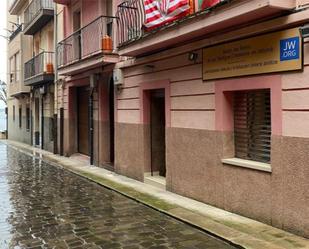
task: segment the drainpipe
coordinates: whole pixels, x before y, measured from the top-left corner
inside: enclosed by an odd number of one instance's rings
[[[33,90],[31,87],[30,96],[30,107],[29,105],[30,113],[30,133],[31,139],[30,137],[31,145],[34,146],[33,139],[33,99],[34,93],[33,95]]]
[[[54,125],[53,130],[53,142],[54,140],[53,150],[54,154],[58,154],[58,106],[58,77],[57,52],[58,30],[57,5],[58,4],[54,3],[54,66],[54,108],[53,121]]]
[[[60,108],[60,130],[59,128],[60,136],[60,156],[63,156],[64,154],[64,108]]]
[[[8,132],[9,128],[8,123],[8,107],[5,108],[6,120],[6,138],[8,141]]]
[[[44,97],[45,96],[41,95],[41,149],[44,149]]]
[[[94,136],[93,113],[93,93],[94,89],[92,87],[89,100],[89,120],[90,118],[89,126],[90,132],[89,136],[90,148],[90,165],[93,165],[94,163],[94,154],[93,150],[94,144],[93,138]]]

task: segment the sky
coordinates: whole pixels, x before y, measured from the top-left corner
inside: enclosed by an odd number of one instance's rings
[[[0,36],[0,80],[5,81],[6,83],[7,79],[7,40],[4,38]],[[6,2],[8,1],[4,0],[0,0],[0,35],[7,37],[6,24],[6,12],[7,11]],[[3,102],[1,100],[0,102],[0,108],[3,108],[4,106]]]

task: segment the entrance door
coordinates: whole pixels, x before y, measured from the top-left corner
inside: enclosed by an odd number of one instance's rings
[[[114,153],[115,147],[115,140],[114,142],[115,136],[115,132],[114,113],[114,82],[112,78],[109,85],[109,110],[110,132],[110,162],[113,166],[115,157]]]
[[[89,155],[89,102],[89,98],[90,94],[89,87],[80,87],[78,88],[77,89],[77,106],[78,120],[77,118],[78,126],[78,152],[85,155]]]
[[[162,89],[151,91],[150,96],[151,103],[150,106],[150,122],[151,144],[151,167],[152,173],[159,173],[159,175],[165,177],[166,173],[166,158],[165,153],[166,155],[165,142],[165,105],[164,90]]]
[[[34,137],[35,145],[35,146],[39,146],[40,144],[40,113],[39,115],[40,109],[40,99],[36,97],[34,101],[35,109],[34,107],[35,111],[34,116],[35,116],[34,121],[34,133],[35,139]]]

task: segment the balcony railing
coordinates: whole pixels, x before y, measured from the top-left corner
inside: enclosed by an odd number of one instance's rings
[[[152,33],[155,33],[160,30],[167,27],[172,26],[179,24],[184,21],[198,15],[210,12],[211,10],[234,0],[220,0],[211,2],[207,5],[203,6],[195,6],[193,3],[197,1],[188,1],[188,4],[190,4],[190,9],[189,13],[171,21],[162,22],[162,25],[157,26],[154,28],[146,29],[145,26],[146,15],[145,12],[144,0],[126,0],[121,3],[117,8],[117,24],[118,46],[120,47],[127,44],[132,42]]]
[[[23,26],[21,25],[20,25],[10,34],[9,39],[9,41],[12,41],[22,30]]]
[[[57,55],[58,67],[62,67],[73,63],[90,56],[97,54],[101,52],[111,53],[113,48],[107,51],[104,51],[103,46],[103,38],[107,36],[111,39],[111,44],[114,40],[113,33],[113,26],[115,17],[104,16],[100,16],[89,24],[80,29],[59,43],[57,47]]]
[[[143,28],[145,21],[145,11],[144,4],[143,0],[127,0],[120,4],[117,9],[117,13],[118,21],[117,20],[118,42],[120,46],[124,44],[138,39],[142,36],[144,31]]]
[[[40,13],[44,10],[51,10],[52,12],[54,4],[52,0],[33,0],[30,4],[26,9],[24,13],[25,22],[24,26],[25,30],[32,22],[36,17],[40,15]]]
[[[25,73],[24,71],[25,76],[25,80],[29,79],[36,76],[47,74],[53,74],[53,72],[54,52],[42,52],[27,62],[25,64]]]

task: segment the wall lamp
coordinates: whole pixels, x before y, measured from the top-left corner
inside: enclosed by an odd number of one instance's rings
[[[306,25],[302,27],[300,27],[300,31],[302,38],[308,38],[309,36],[309,24]]]
[[[189,61],[194,61],[195,63],[198,58],[198,53],[194,52],[190,52],[188,57]]]

